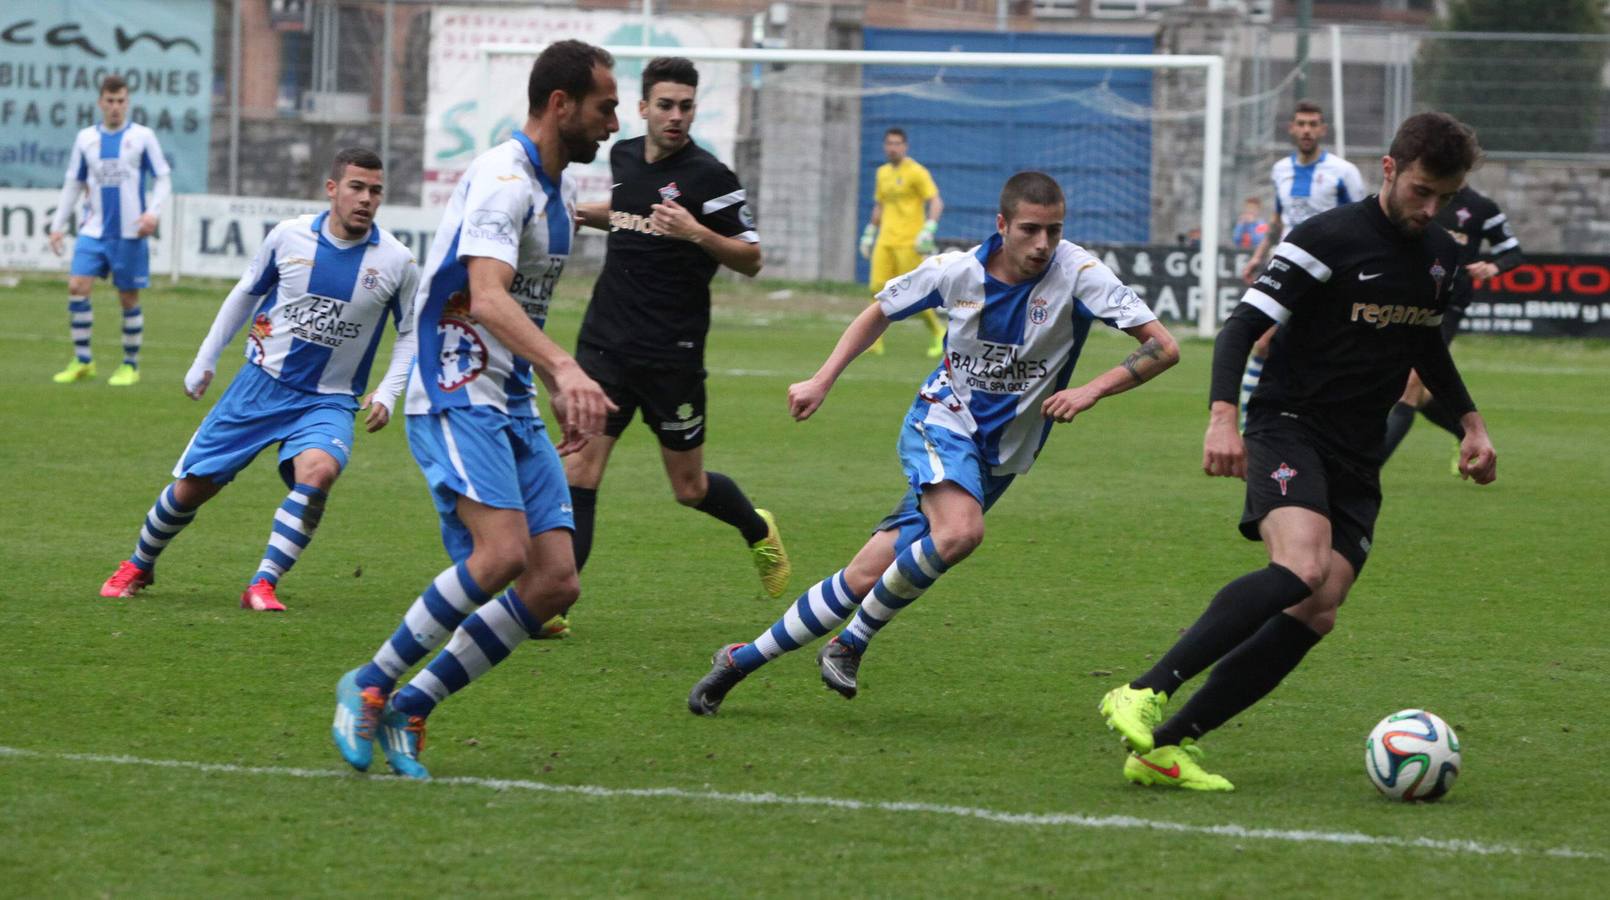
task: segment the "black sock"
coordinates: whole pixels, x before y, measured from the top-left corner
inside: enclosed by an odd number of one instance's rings
[[[1434,396],[1420,411],[1429,420],[1451,434],[1457,439],[1462,440],[1465,434],[1460,418],[1453,415],[1451,411]]]
[[[582,570],[590,554],[593,541],[597,490],[572,486],[569,488],[575,528],[572,535],[574,556],[578,573]]]
[[[1137,689],[1149,688],[1173,696],[1182,684],[1207,668],[1244,641],[1272,616],[1306,598],[1312,591],[1297,575],[1281,565],[1270,563],[1265,568],[1243,575],[1220,590],[1200,617],[1152,669],[1130,684]]]
[[[1381,458],[1383,462],[1391,457],[1414,423],[1416,411],[1411,405],[1399,401],[1390,410],[1387,417],[1386,430],[1381,451]]]
[[[1217,728],[1270,693],[1322,638],[1305,624],[1286,614],[1275,614],[1256,633],[1227,655],[1211,672],[1206,682],[1179,711],[1153,733],[1156,746],[1176,745],[1185,737],[1197,738]]]
[[[721,473],[707,472],[708,486],[706,496],[694,508],[734,527],[740,531],[746,544],[751,544],[766,537],[769,529],[764,519],[760,517],[751,503],[734,481]]]

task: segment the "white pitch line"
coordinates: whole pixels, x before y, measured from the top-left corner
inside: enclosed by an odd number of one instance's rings
[[[680,788],[615,788],[593,785],[562,785],[527,780],[453,776],[422,783],[396,778],[377,778],[384,783],[479,787],[501,792],[515,790],[605,798],[662,798],[760,806],[814,807],[889,813],[913,813],[980,820],[1008,826],[1146,830],[1250,840],[1434,850],[1458,854],[1608,860],[1607,854],[1563,847],[1542,849],[1455,839],[1407,838],[1359,833],[1257,828],[1234,824],[1198,825],[1120,815],[1092,816],[1073,813],[1014,813],[983,808],[918,802],[865,801],[788,794],[689,790]],[[51,753],[0,746],[0,760],[5,757],[135,766],[214,773],[309,779],[362,778],[349,770],[251,766],[80,753]]]

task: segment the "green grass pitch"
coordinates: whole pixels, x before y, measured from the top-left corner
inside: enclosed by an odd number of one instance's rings
[[[784,607],[762,599],[742,543],[726,526],[674,504],[649,433],[635,424],[617,449],[601,493],[598,535],[571,641],[530,643],[435,714],[425,757],[436,783],[346,774],[327,737],[336,677],[369,656],[445,558],[423,482],[407,451],[401,423],[359,441],[315,541],[281,588],[284,616],[237,609],[284,490],[265,458],[224,491],[162,557],[157,584],[135,600],[100,600],[96,588],[130,550],[141,519],[208,405],[182,396],[180,380],[228,285],[201,281],[147,291],[143,383],[120,391],[104,384],[119,356],[116,303],[106,285],[96,288],[98,383],[55,386],[48,377],[70,358],[63,282],[31,276],[0,293],[8,324],[0,338],[1,494],[0,893],[16,896],[189,895],[944,895],[1011,894],[1196,896],[1598,894],[1610,873],[1610,814],[1599,754],[1610,740],[1610,594],[1604,585],[1610,536],[1610,349],[1601,344],[1466,337],[1454,349],[1500,449],[1499,482],[1483,489],[1448,475],[1451,440],[1422,420],[1384,474],[1386,499],[1373,559],[1330,636],[1270,699],[1205,741],[1209,766],[1237,782],[1234,795],[1190,796],[1132,787],[1121,779],[1122,751],[1094,712],[1099,696],[1162,651],[1226,580],[1264,563],[1260,548],[1235,534],[1242,488],[1199,471],[1210,345],[1191,339],[1176,370],[1057,429],[1038,463],[990,514],[985,545],[881,635],[862,669],[863,694],[850,704],[821,687],[810,651],[787,656],[739,685],[715,719],[689,716],[684,698],[718,644],[754,638]],[[710,465],[778,515],[795,567],[791,595],[842,565],[902,490],[894,446],[899,419],[929,364],[920,326],[896,326],[887,355],[858,360],[811,422],[787,418],[785,387],[813,371],[861,300],[844,288],[722,284],[710,347]],[[1466,772],[1445,802],[1409,807],[1378,798],[1362,772],[1363,737],[1381,716],[1409,705],[1435,710],[1460,732]],[[556,338],[571,346],[588,279],[567,277],[550,322]],[[1132,345],[1124,335],[1093,334],[1076,379],[1118,362]],[[239,365],[238,337],[213,390]]]

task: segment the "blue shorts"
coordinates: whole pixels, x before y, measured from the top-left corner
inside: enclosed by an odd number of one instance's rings
[[[253,364],[244,365],[194,434],[173,472],[175,478],[191,476],[206,478],[221,486],[228,483],[267,446],[279,442],[279,472],[288,487],[294,485],[292,458],[307,449],[319,449],[331,455],[344,469],[353,443],[356,400],[349,395],[309,393],[280,383]]]
[[[899,438],[898,451],[908,482],[908,491],[893,511],[878,523],[873,532],[896,530],[896,553],[900,552],[927,534],[930,526],[920,508],[920,493],[925,486],[947,481],[962,487],[979,502],[986,513],[1003,494],[1015,476],[994,476],[973,441],[946,428],[925,425],[918,416],[908,415]]]
[[[149,288],[149,254],[147,238],[99,238],[80,235],[76,238],[70,273],[74,276],[102,277],[110,273],[115,287],[123,292]]]
[[[560,459],[539,417],[512,416],[489,407],[450,408],[442,413],[407,415],[407,430],[410,447],[424,474],[439,515],[444,546],[455,563],[464,560],[474,548],[471,534],[456,512],[459,496],[490,507],[525,510],[529,536],[556,529],[574,530],[569,491]]]

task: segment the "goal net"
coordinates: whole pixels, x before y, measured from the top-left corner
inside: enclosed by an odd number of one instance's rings
[[[930,170],[945,205],[938,236],[942,248],[969,247],[993,232],[1000,187],[1013,172],[1035,168],[1056,178],[1068,199],[1065,238],[1098,251],[1164,317],[1213,333],[1218,313],[1237,296],[1218,252],[1229,231],[1220,189],[1224,68],[1220,57],[1125,53],[851,51],[669,46],[612,46],[621,101],[619,139],[643,134],[636,107],[642,63],[659,55],[685,56],[701,67],[700,106],[692,137],[734,168],[750,194],[766,250],[768,276],[808,280],[867,281],[867,264],[856,252],[857,240],[870,215],[875,169],[884,162],[883,135],[892,126],[907,132],[911,157]],[[521,84],[540,45],[493,44],[481,46],[480,84]],[[483,104],[480,132],[487,143],[523,118],[522,90],[503,109]],[[608,198],[608,147],[591,166],[572,168],[586,200]]]

